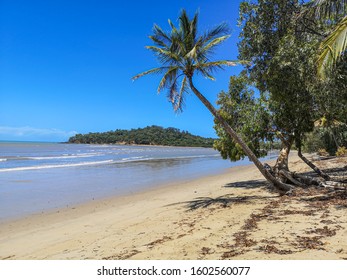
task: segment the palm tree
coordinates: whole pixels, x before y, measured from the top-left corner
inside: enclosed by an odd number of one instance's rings
[[[198,16],[197,12],[191,20],[184,9],[182,11],[179,18],[179,25],[177,28],[169,19],[169,24],[171,28],[170,32],[163,31],[158,25],[154,25],[153,30],[154,34],[148,37],[154,42],[154,46],[147,46],[146,48],[154,52],[162,66],[141,73],[133,77],[133,81],[148,74],[164,74],[158,86],[158,93],[162,91],[164,88],[168,89],[168,97],[172,104],[175,111],[182,110],[186,93],[191,90],[221,124],[232,139],[243,149],[245,153],[253,162],[265,178],[281,193],[286,193],[290,191],[292,187],[277,180],[262,164],[246,144],[240,137],[221,116],[213,106],[195,86],[193,82],[193,75],[199,74],[208,79],[214,80],[213,73],[224,66],[234,66],[235,62],[228,60],[211,61],[210,57],[216,47],[226,40],[229,37],[227,24],[223,23],[201,35],[197,33]]]
[[[325,71],[332,68],[333,66],[339,59],[344,53],[347,49],[347,0],[312,0],[308,5],[308,9],[311,14],[316,18],[322,20],[328,20],[329,23],[334,22],[334,26],[333,30],[325,37],[321,43],[320,48],[320,54],[318,60],[318,71],[321,76],[325,78]]]
[[[320,47],[321,53],[318,59],[318,68],[319,74],[323,77],[325,76],[324,71],[327,69],[332,68],[336,61],[338,61],[342,54],[346,51],[347,47],[347,16],[345,16],[335,27],[331,33],[322,42]]]

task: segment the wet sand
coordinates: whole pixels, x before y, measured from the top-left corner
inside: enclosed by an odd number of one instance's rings
[[[300,195],[281,197],[268,189],[266,183],[253,165],[229,168],[226,173],[168,185],[135,194],[96,201],[53,212],[42,213],[25,218],[0,224],[0,259],[172,259],[321,259],[347,259],[347,208],[346,199],[341,195],[333,197],[328,193],[311,189],[302,191]],[[345,158],[328,161],[316,162],[325,168],[342,167],[347,165]],[[308,167],[295,156],[290,159],[291,169],[301,172],[309,171]]]

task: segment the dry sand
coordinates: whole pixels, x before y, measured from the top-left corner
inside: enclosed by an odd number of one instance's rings
[[[299,195],[281,197],[269,191],[259,172],[252,165],[232,168],[223,174],[165,186],[129,196],[108,199],[85,204],[51,213],[43,213],[19,220],[0,224],[0,259],[156,259],[311,259],[347,259],[347,206],[345,194],[334,197],[330,194],[314,190],[304,191]],[[345,158],[318,162],[323,168],[341,167],[343,173],[347,162]],[[291,161],[291,169],[301,172],[310,170],[296,156]]]

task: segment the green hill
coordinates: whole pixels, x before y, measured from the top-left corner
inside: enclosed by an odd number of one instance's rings
[[[193,135],[186,131],[181,131],[175,128],[165,128],[158,126],[148,126],[144,128],[125,130],[118,129],[114,131],[99,133],[77,134],[69,139],[69,143],[99,144],[125,144],[148,145],[180,146],[195,147],[212,147],[215,139],[202,137]]]

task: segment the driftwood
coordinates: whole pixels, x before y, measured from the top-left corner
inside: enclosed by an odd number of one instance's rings
[[[269,164],[265,163],[264,167],[268,172],[274,176],[279,180],[285,184],[292,185],[292,189],[284,194],[289,195],[295,187],[307,188],[313,186],[323,188],[327,188],[339,191],[343,190],[347,191],[347,184],[346,180],[342,181],[334,181],[329,178],[331,177],[327,175],[318,168],[317,168],[322,176],[318,179],[293,172],[290,172],[287,168],[279,170],[276,166],[273,169]],[[329,180],[325,179],[328,178]]]

